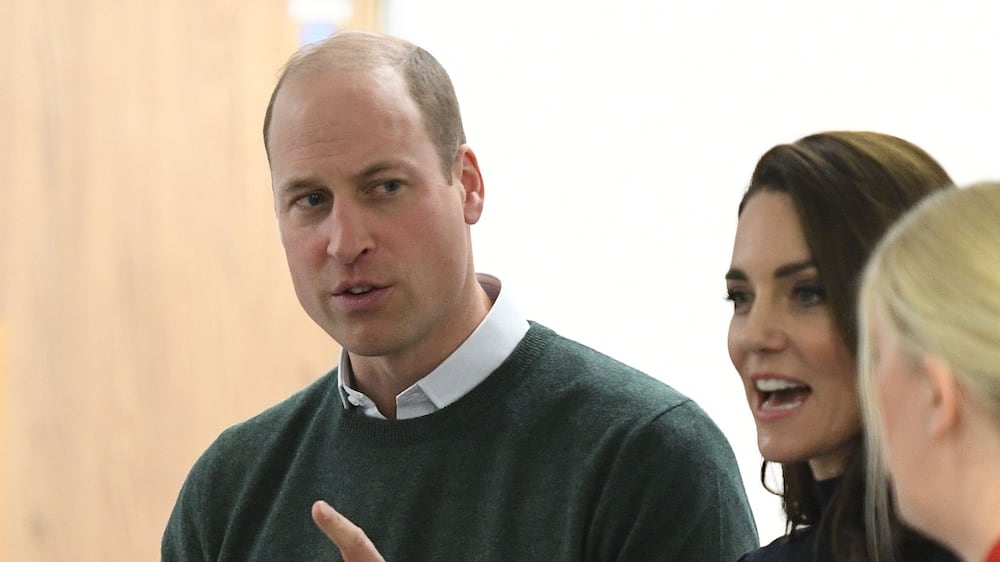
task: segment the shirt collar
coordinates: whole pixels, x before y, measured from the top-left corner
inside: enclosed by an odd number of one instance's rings
[[[484,381],[510,354],[529,329],[528,322],[518,309],[509,290],[501,290],[501,281],[493,275],[479,273],[476,279],[494,303],[481,323],[465,341],[437,367],[414,384],[397,395],[397,419],[408,419],[432,413],[453,403]],[[367,416],[384,418],[371,399],[350,386],[353,376],[347,351],[342,349],[338,371],[338,383],[344,408],[361,407]]]

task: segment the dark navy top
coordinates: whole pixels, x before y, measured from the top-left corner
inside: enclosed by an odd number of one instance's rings
[[[777,538],[769,544],[746,554],[740,558],[738,562],[837,562],[833,554],[830,538],[827,533],[820,535],[815,527],[800,528],[791,536],[787,535]],[[920,562],[960,562],[959,558],[940,546],[923,540],[925,546],[919,550],[924,555],[919,558]],[[839,478],[816,482],[815,493],[821,504],[825,506],[829,504],[836,490]]]

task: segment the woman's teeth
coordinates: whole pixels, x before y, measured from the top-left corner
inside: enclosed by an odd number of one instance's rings
[[[811,390],[808,385],[783,379],[759,379],[754,382],[755,389],[764,394],[764,400],[761,405],[762,409],[771,410],[788,410],[800,406]]]
[[[801,383],[797,383],[784,379],[757,379],[754,383],[757,390],[761,392],[773,392],[782,390],[786,390],[798,388],[807,388],[807,385]]]

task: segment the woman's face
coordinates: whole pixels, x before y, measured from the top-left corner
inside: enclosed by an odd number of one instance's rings
[[[931,414],[926,407],[932,394],[929,378],[921,372],[918,360],[904,350],[894,332],[883,318],[879,317],[872,324],[873,370],[870,391],[874,392],[874,402],[877,408],[883,458],[892,480],[898,512],[903,519],[919,528],[926,528],[923,514],[936,512],[935,504],[940,498],[935,492],[933,470],[941,468],[933,465],[934,455],[928,453],[932,447],[924,432]]]
[[[855,358],[837,330],[815,262],[808,247],[792,198],[783,192],[763,191],[751,196],[739,218],[730,271],[726,275],[728,293],[734,307],[728,338],[729,355],[743,382],[747,399],[757,426],[759,452],[769,461],[783,463],[807,461],[818,481],[841,474],[861,424],[857,394]]]

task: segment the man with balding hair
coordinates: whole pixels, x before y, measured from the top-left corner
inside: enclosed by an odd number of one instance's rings
[[[695,403],[655,379],[524,318],[497,278],[475,272],[470,231],[482,214],[485,188],[476,155],[466,142],[457,101],[448,74],[429,53],[405,41],[375,34],[345,31],[294,55],[279,80],[266,113],[264,131],[278,224],[296,294],[307,314],[343,347],[338,367],[282,403],[225,431],[199,459],[186,480],[162,539],[163,560],[374,560],[622,561],[730,561],[757,545],[756,532],[731,448],[717,427]]]

